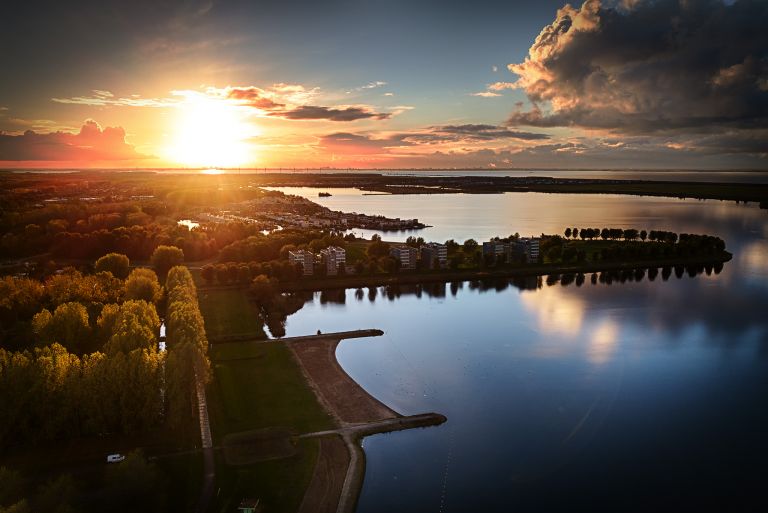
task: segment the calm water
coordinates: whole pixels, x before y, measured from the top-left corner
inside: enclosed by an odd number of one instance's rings
[[[768,211],[733,203],[611,196],[578,196],[537,194],[409,196],[362,196],[352,191],[331,191],[335,195],[320,201],[333,208],[421,219],[434,226],[417,234],[432,240],[560,231],[566,226],[628,226],[712,233],[724,237],[735,258],[719,273],[611,284],[554,285],[523,283],[519,286],[458,284],[384,291],[380,289],[320,294],[287,321],[287,335],[371,327],[384,329],[385,337],[342,342],[337,354],[346,371],[376,397],[403,414],[436,411],[446,414],[449,422],[440,427],[365,438],[367,469],[358,512],[654,511],[767,511],[768,500],[765,496],[768,413]],[[402,240],[408,233],[396,233],[384,238]],[[308,197],[317,198],[317,190],[304,190]]]

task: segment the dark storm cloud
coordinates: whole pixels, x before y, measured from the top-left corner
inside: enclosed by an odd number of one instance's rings
[[[508,66],[520,79],[513,85],[523,89],[534,106],[530,111],[517,110],[509,117],[509,124],[546,127],[573,126],[639,133],[684,129],[691,131],[716,127],[748,129],[768,127],[768,1],[743,0],[727,3],[717,0],[640,0],[617,3],[588,0],[579,9],[567,5],[558,11],[556,20],[541,31],[523,63]]]
[[[103,129],[93,120],[87,120],[78,133],[70,133],[61,131],[49,133],[37,133],[30,130],[21,135],[12,135],[0,132],[0,161],[93,161],[141,159],[147,157],[136,152],[133,146],[125,143],[125,130],[120,127],[107,127]]]

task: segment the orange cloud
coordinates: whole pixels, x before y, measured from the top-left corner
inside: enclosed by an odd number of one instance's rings
[[[0,131],[0,161],[71,161],[75,162],[96,161],[134,160],[149,157],[136,152],[133,146],[125,142],[125,130],[121,127],[107,127],[102,129],[96,121],[90,119],[85,121],[78,134],[60,131],[48,133],[37,133],[29,129],[21,135],[12,135]]]

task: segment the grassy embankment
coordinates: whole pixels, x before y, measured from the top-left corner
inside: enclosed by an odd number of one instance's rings
[[[209,414],[215,446],[225,445],[227,435],[274,430],[296,434],[332,428],[333,422],[320,405],[286,346],[279,342],[238,342],[214,346],[210,352],[213,379],[208,389]],[[283,458],[237,466],[228,465],[223,451],[217,452],[217,486],[220,490],[214,500],[213,512],[233,512],[242,498],[259,498],[265,511],[290,513],[297,509],[311,478],[317,458],[319,445],[317,440],[298,440],[293,439],[296,454]],[[235,289],[200,291],[200,303],[207,324],[218,334],[235,333],[227,330],[228,322],[233,321],[236,330],[252,329],[260,320],[251,313],[247,322],[238,318],[246,316],[241,305],[249,304],[244,291]],[[228,310],[227,304],[240,306],[240,310]]]

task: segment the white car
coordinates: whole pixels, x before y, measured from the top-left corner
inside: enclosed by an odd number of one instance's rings
[[[117,463],[123,461],[125,458],[125,456],[121,454],[117,453],[115,454],[111,454],[107,456],[107,463]]]

